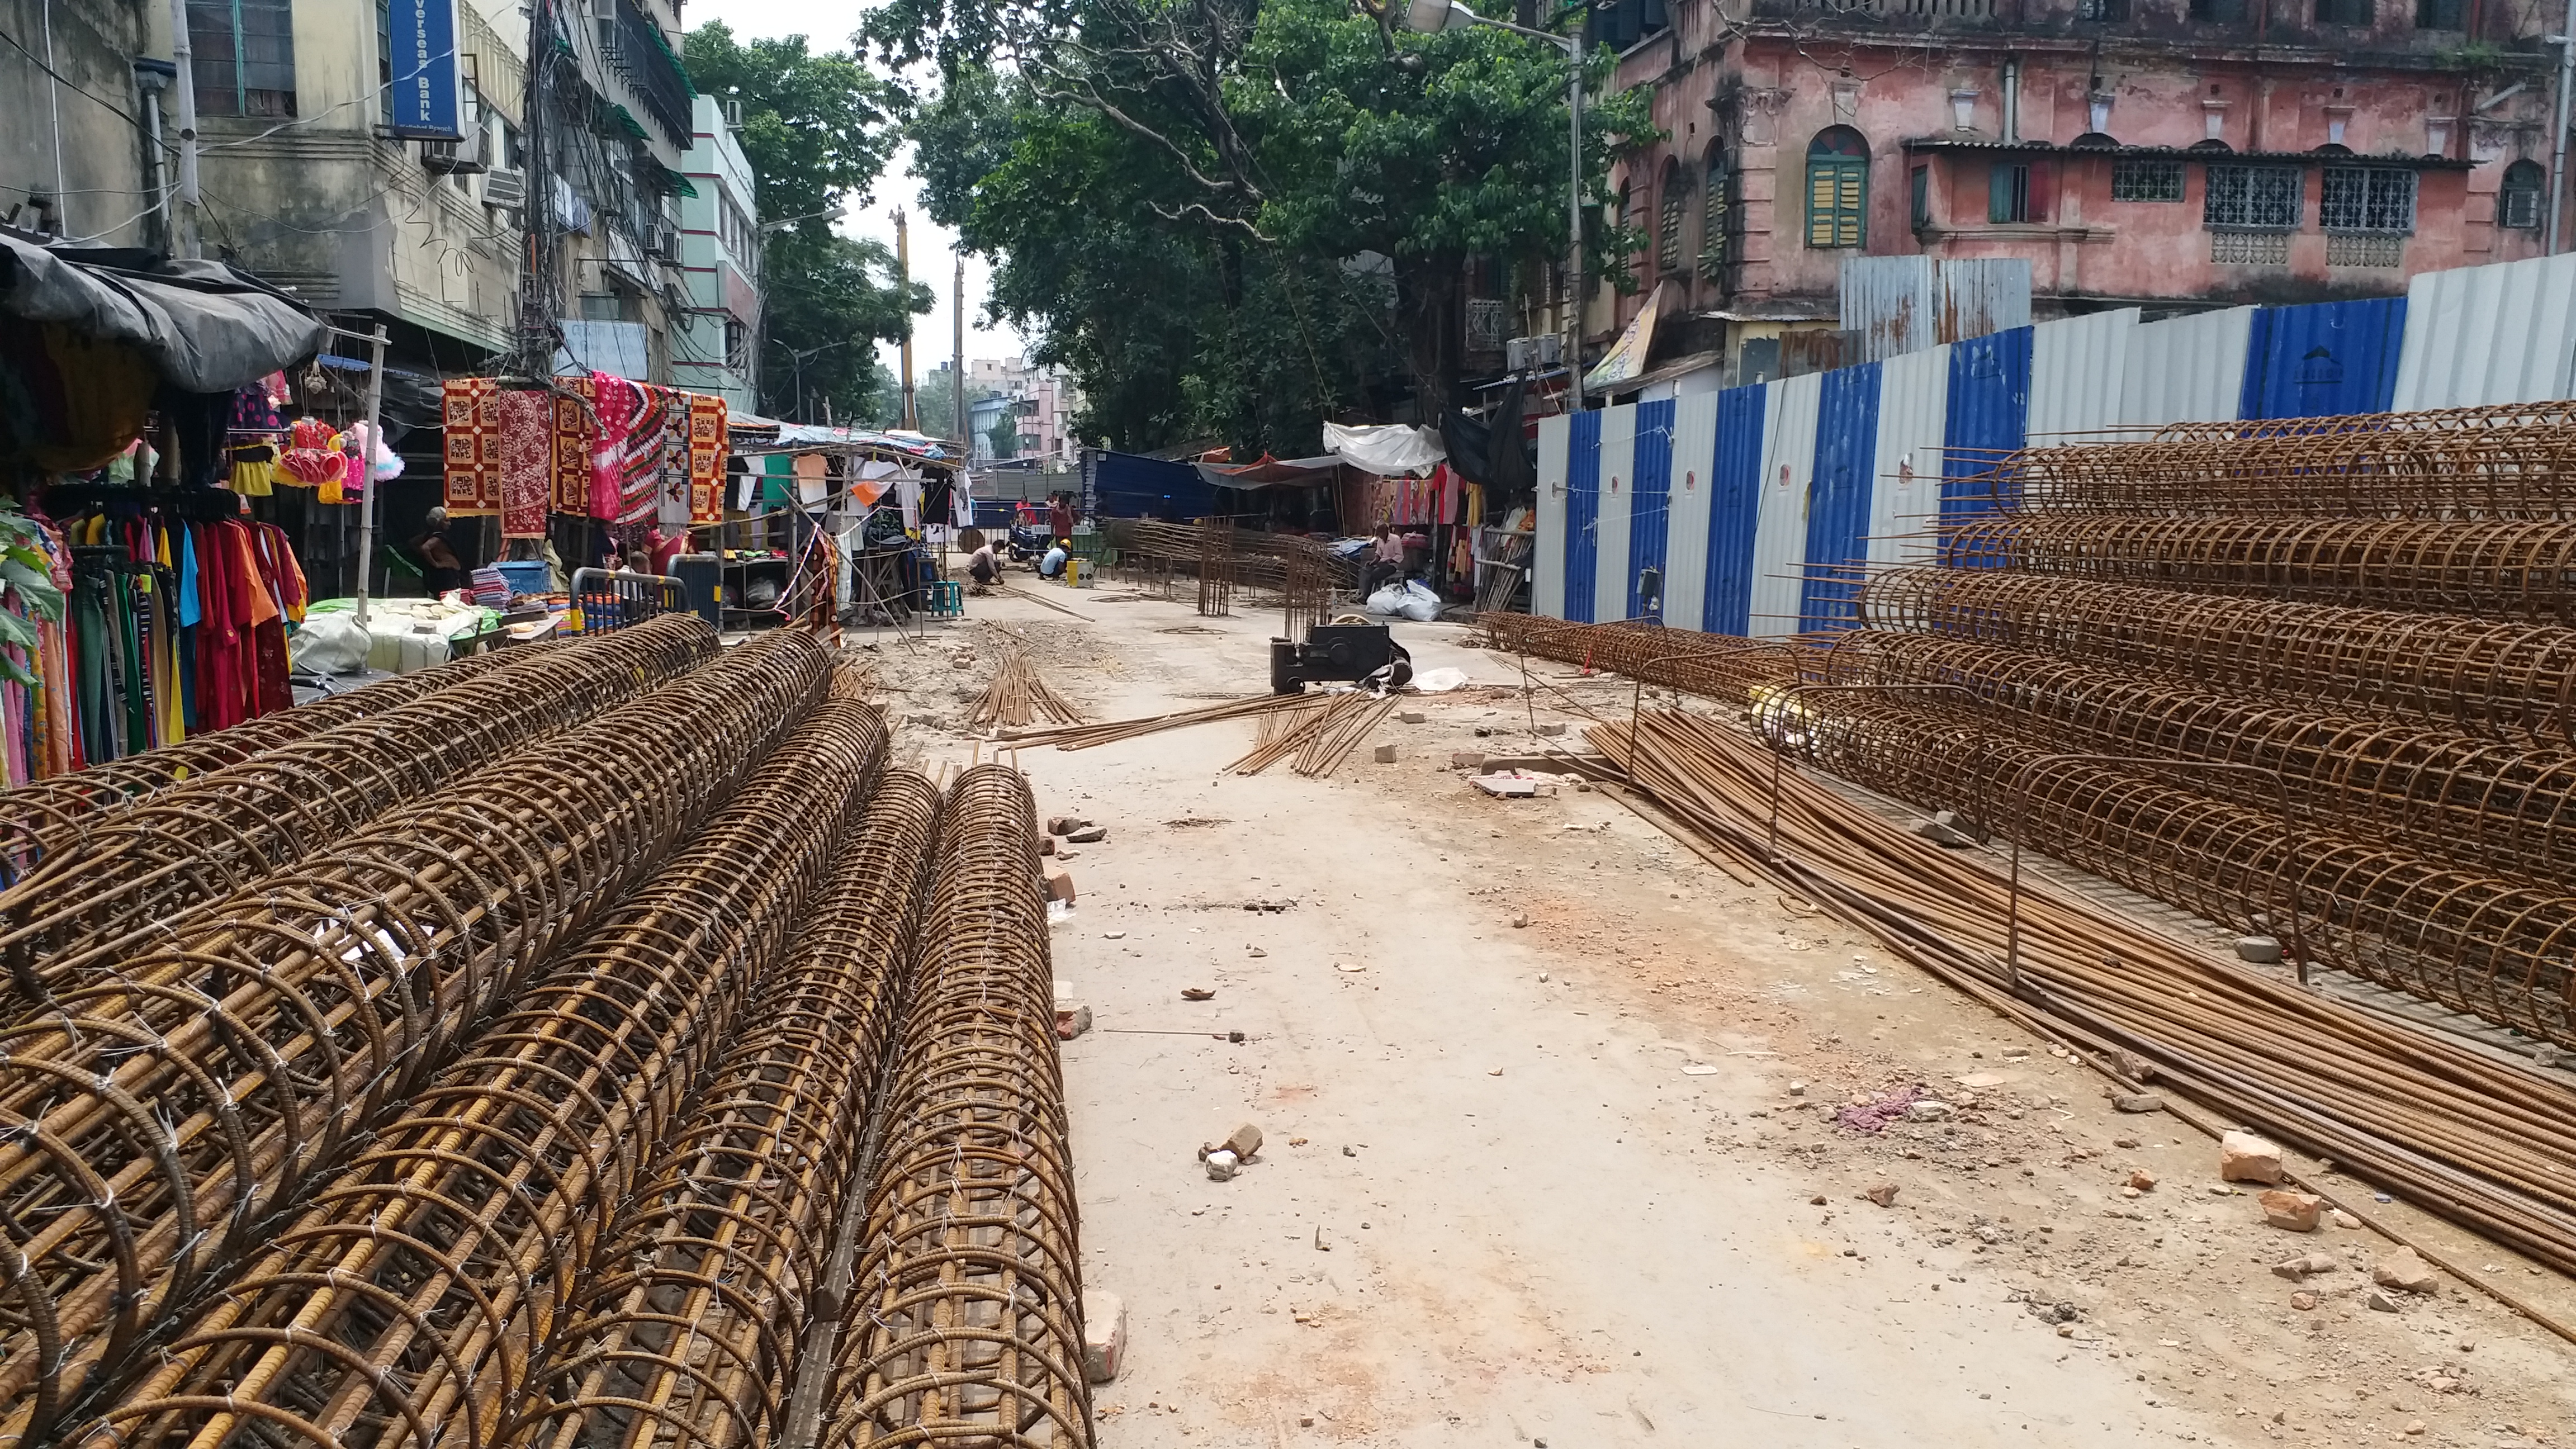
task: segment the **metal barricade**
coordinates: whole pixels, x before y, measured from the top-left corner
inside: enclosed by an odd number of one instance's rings
[[[690,591],[679,578],[582,567],[572,579],[572,616],[567,622],[570,633],[598,633],[626,627],[665,613],[691,612]]]

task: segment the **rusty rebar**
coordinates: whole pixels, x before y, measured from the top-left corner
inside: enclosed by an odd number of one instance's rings
[[[1814,649],[1804,643],[1765,641],[1663,628],[1642,620],[1588,626],[1517,613],[1490,612],[1479,616],[1491,647],[1625,675],[1642,682],[1744,705],[1757,690],[1781,688],[1796,682]]]
[[[2510,745],[2417,724],[2231,695],[2181,680],[2109,670],[1942,636],[1862,632],[1847,635],[1824,659],[1824,674],[1833,681],[1955,685],[1989,727],[2058,750],[2132,751],[2170,758],[2254,764],[2278,773],[2301,812],[2323,828],[2389,842],[2468,870],[2517,876],[2534,885],[2563,890],[2576,880],[2576,750]],[[2269,803],[2271,790],[2213,778],[2205,788],[2253,809]]]
[[[977,766],[958,778],[941,817],[936,899],[923,926],[923,960],[913,1002],[905,1014],[883,1148],[873,1175],[850,1302],[844,1315],[831,1408],[820,1441],[828,1449],[879,1449],[934,1444],[1089,1449],[1091,1403],[1084,1375],[1076,1203],[1053,1018],[1048,934],[1036,852],[1036,815],[1026,782],[1007,767]]]
[[[511,1000],[543,959],[613,906],[725,798],[826,686],[827,658],[810,636],[783,630],[729,650],[705,668],[526,751],[238,896],[94,983],[57,994],[57,1007],[0,1031],[0,1327],[0,1446],[39,1437],[103,1363],[116,1364],[214,1270],[253,1246],[258,1225],[443,1067],[474,1023]]]
[[[2291,514],[2252,514],[2199,517],[2041,512],[1971,516],[1942,529],[1938,555],[1951,566],[2059,575],[2099,582],[2346,606],[2437,611],[2553,625],[2576,625],[2576,522],[2334,518]]]
[[[715,632],[693,615],[670,615],[634,627],[523,654],[388,710],[315,733],[169,788],[100,822],[95,819],[0,896],[0,955],[9,979],[0,992],[0,1020],[43,1005],[55,990],[104,973],[148,935],[167,939],[189,913],[353,834],[384,813],[435,800],[462,776],[702,665],[716,650]]]
[[[143,1442],[217,1449],[239,1430],[272,1445],[489,1449],[511,1442],[530,1376],[619,1242],[605,1231],[609,1215],[638,1185],[740,1019],[781,1006],[763,989],[803,906],[829,869],[829,848],[882,769],[886,732],[875,711],[854,702],[811,702],[802,722],[696,836],[401,1110],[222,1293],[176,1328],[133,1385],[66,1442],[101,1449]]]
[[[542,643],[479,653],[425,670],[377,682],[74,772],[0,791],[0,880],[12,879],[84,827],[155,796],[158,792],[322,731],[379,713],[557,645]]]
[[[2400,846],[2320,830],[2304,819],[2286,828],[2274,809],[2241,805],[2201,793],[2152,768],[2064,758],[2043,744],[1969,727],[1951,707],[1913,699],[1842,696],[1809,711],[1802,753],[1822,769],[1933,810],[1967,799],[1998,800],[2017,842],[2235,929],[2280,934],[2296,914],[2314,961],[2559,1044],[2576,1046],[2576,895],[2452,867]]]
[[[574,1319],[550,1347],[535,1396],[508,1440],[531,1449],[575,1449],[602,1443],[717,1449],[766,1444],[777,1437],[811,1322],[834,1311],[825,1294],[827,1263],[859,1168],[866,1116],[887,1067],[928,878],[940,792],[919,774],[889,772],[853,837],[835,843],[831,880],[812,902],[785,964],[762,991],[758,1018],[727,1053],[692,1113],[617,1223]]]
[[[2179,594],[2163,590],[1992,570],[1907,568],[1873,577],[1863,593],[1864,618],[1872,629],[1933,633],[2084,662],[2096,667],[2153,670],[2216,689],[2261,691],[2312,704],[2328,702],[2515,742],[2567,744],[2576,729],[2576,629],[2443,615]]]

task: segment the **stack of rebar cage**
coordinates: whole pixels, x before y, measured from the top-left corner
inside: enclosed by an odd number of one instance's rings
[[[845,1442],[892,1443],[930,1423],[935,1438],[1087,1446],[1075,1225],[1033,820],[1026,782],[999,767],[969,772],[952,792],[886,764],[887,730],[859,677],[804,631],[782,630],[725,651],[697,620],[676,618],[427,672],[237,741],[217,736],[111,777],[0,793],[7,868],[0,918],[0,1445],[393,1446],[769,1445],[802,1392]],[[949,1229],[859,1231],[948,1162],[1044,1164],[1026,1187],[974,1166],[943,1192],[1016,1194],[1029,1226],[963,1253]],[[975,1347],[927,1349],[883,1334],[905,1314],[927,1325],[981,1324]],[[913,1284],[894,1300],[832,1284],[835,1245],[856,1242],[867,1282]]]
[[[1861,589],[1861,627],[1806,655],[1791,705],[1769,717],[1773,734],[1827,770],[1922,806],[1960,811],[1992,831],[2236,928],[2304,946],[2312,960],[2561,1045],[2576,1045],[2576,617],[2576,420],[2547,407],[2175,427],[2148,441],[2030,449],[2005,460],[1989,510],[1943,520],[1932,565],[1875,570]]]

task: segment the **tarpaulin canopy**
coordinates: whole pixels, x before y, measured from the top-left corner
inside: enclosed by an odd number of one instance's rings
[[[0,311],[33,321],[59,323],[78,334],[131,345],[147,356],[171,386],[194,394],[232,391],[312,357],[324,343],[328,328],[310,310],[248,275],[217,261],[167,259],[132,249],[53,249],[0,235]]]
[[[1323,426],[1326,447],[1343,461],[1365,472],[1382,476],[1425,474],[1446,458],[1446,449],[1432,430],[1403,425],[1344,425],[1327,422]]]
[[[1343,462],[1339,457],[1329,454],[1316,457],[1284,460],[1266,456],[1254,463],[1239,465],[1200,462],[1194,465],[1206,481],[1216,487],[1249,490],[1278,486],[1297,487],[1323,487],[1333,483]]]

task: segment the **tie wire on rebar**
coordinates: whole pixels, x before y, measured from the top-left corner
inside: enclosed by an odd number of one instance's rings
[[[836,1380],[819,1443],[826,1449],[872,1449],[971,1443],[1001,1449],[1089,1449],[1090,1393],[1083,1372],[1077,1213],[1053,1015],[1048,929],[1037,861],[1035,808],[1025,781],[1011,768],[979,764],[952,785],[939,827],[938,894],[922,927],[922,967],[904,1025],[836,1360]]]
[[[257,1225],[297,1202],[314,1175],[388,1117],[450,1060],[474,1024],[513,1001],[542,961],[614,907],[728,797],[826,687],[827,656],[810,635],[781,630],[728,650],[701,669],[517,754],[192,918],[174,938],[124,960],[109,977],[57,995],[58,1008],[0,1030],[0,1310],[0,1446],[38,1438],[103,1365],[116,1365],[222,1266],[255,1246]]]
[[[672,615],[544,650],[503,652],[505,662],[395,707],[316,733],[172,787],[89,828],[0,895],[0,955],[15,993],[0,987],[0,1020],[43,1006],[57,989],[96,977],[147,936],[168,939],[192,909],[220,899],[356,833],[381,815],[437,799],[461,777],[700,666],[716,652],[715,632],[693,615]]]
[[[335,1449],[492,1449],[515,1442],[524,1398],[580,1299],[633,1243],[608,1232],[743,1019],[798,1007],[767,989],[802,909],[828,873],[832,847],[873,790],[887,747],[881,715],[860,702],[812,701],[786,739],[684,848],[551,968],[360,1152],[209,1306],[182,1323],[139,1380],[64,1442],[99,1449],[142,1443],[217,1449],[239,1430],[270,1444]]]

